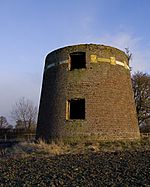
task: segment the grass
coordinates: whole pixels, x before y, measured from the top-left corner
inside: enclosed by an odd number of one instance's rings
[[[15,155],[24,157],[32,155],[51,155],[51,156],[67,154],[76,154],[80,153],[97,152],[113,152],[117,151],[136,150],[150,150],[150,138],[145,138],[147,139],[142,139],[138,141],[112,141],[114,142],[106,141],[92,141],[80,142],[82,143],[76,142],[66,143],[62,141],[52,142],[48,144],[43,141],[39,141],[38,143],[32,143],[26,142],[20,143],[11,148],[8,148],[5,155],[11,156]]]

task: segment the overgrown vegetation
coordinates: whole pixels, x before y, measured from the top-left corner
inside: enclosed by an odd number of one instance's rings
[[[130,150],[135,150],[139,151],[146,150],[150,150],[150,138],[146,138],[136,141],[116,141],[112,142],[106,141],[86,141],[78,143],[75,141],[76,142],[65,143],[61,141],[56,143],[54,142],[48,144],[42,141],[40,141],[37,143],[32,143],[26,142],[17,144],[11,148],[6,149],[4,157],[15,156],[20,156],[22,157],[34,155],[38,156],[39,155],[48,155],[53,156],[57,155],[70,154],[86,153],[93,152],[112,152]]]

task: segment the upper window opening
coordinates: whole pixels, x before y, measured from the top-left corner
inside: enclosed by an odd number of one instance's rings
[[[85,52],[75,52],[70,54],[70,60],[71,58],[70,63],[70,69],[69,67],[70,70],[77,69],[86,68],[86,56]]]

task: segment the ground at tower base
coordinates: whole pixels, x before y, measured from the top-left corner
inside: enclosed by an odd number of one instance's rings
[[[94,142],[87,142],[83,144],[66,145],[62,144],[45,144],[40,141],[40,144],[26,143],[19,145],[12,150],[7,151],[5,157],[0,157],[0,186],[48,186],[52,187],[57,186],[87,186],[91,187],[96,186],[125,186],[142,187],[140,186],[148,187],[150,184],[149,170],[150,168],[150,161],[149,157],[150,153],[150,140],[146,139],[147,140],[143,140],[135,142]]]

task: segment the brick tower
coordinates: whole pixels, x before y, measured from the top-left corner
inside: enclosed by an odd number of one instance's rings
[[[76,137],[88,137],[97,136],[98,139],[103,140],[138,139],[140,138],[136,114],[129,67],[128,59],[125,53],[118,49],[108,46],[92,44],[82,44],[61,48],[50,53],[46,57],[41,96],[38,118],[36,137],[37,139],[41,138],[47,141],[57,138]]]

